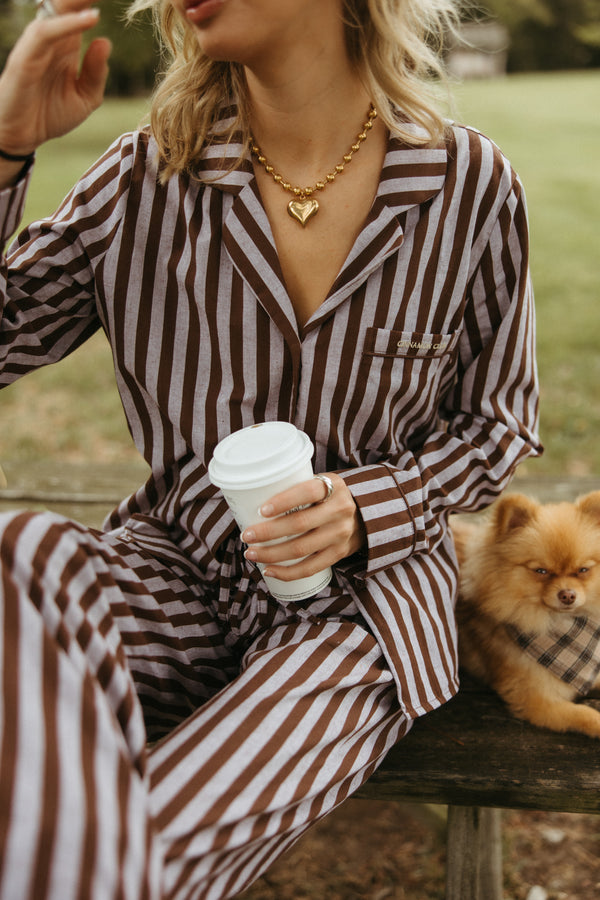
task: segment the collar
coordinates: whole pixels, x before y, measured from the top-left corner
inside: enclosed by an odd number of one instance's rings
[[[376,196],[360,233],[327,297],[303,329],[303,335],[316,328],[392,254],[399,249],[404,240],[404,223],[401,214],[430,200],[444,188],[449,153],[445,145],[429,149],[409,146],[396,135],[390,135]],[[200,177],[213,188],[235,195],[224,224],[223,240],[231,260],[292,346],[298,349],[300,338],[292,305],[287,294],[274,240],[255,180],[249,147],[244,145],[240,134],[227,144],[212,143],[205,148],[199,168]],[[230,124],[236,108],[229,106],[223,113],[220,128]],[[248,230],[248,221],[255,222],[262,237],[257,242]],[[239,156],[242,161],[236,169],[232,168]]]
[[[563,629],[554,629],[542,634],[521,631],[514,625],[506,625],[506,630],[510,638],[525,652],[539,664],[547,668],[562,681],[570,685],[581,695],[587,694],[594,685],[600,673],[600,622],[593,620],[586,616],[576,616],[568,619]]]
[[[433,148],[414,147],[408,144],[396,134],[390,133],[375,202],[384,203],[398,215],[415,206],[425,203],[441,191],[444,185],[448,163],[448,148],[444,142]],[[240,133],[235,134],[229,143],[214,143],[207,145],[202,154],[198,172],[203,181],[220,190],[237,195],[247,186],[254,182],[254,175],[251,154]],[[232,105],[223,106],[220,118],[212,132],[216,135],[231,126],[236,117],[236,107]],[[416,125],[403,125],[404,129],[423,134],[422,130]],[[231,168],[239,157],[243,160],[237,168]]]

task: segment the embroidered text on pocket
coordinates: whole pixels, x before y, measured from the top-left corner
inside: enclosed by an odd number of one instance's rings
[[[402,331],[393,331],[371,327],[367,329],[365,341],[364,353],[371,356],[427,358],[444,356],[453,352],[459,337],[459,333],[439,334]]]

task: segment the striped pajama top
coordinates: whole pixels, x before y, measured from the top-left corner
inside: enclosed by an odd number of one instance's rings
[[[206,467],[216,443],[235,429],[266,420],[286,420],[308,433],[315,446],[314,471],[338,471],[348,484],[362,515],[369,544],[364,555],[338,564],[333,582],[354,595],[379,640],[396,678],[401,703],[410,716],[426,712],[453,694],[457,685],[453,609],[457,572],[446,522],[448,512],[482,509],[506,486],[519,460],[541,451],[536,434],[538,397],[534,350],[534,314],[528,274],[527,213],[520,181],[497,147],[474,129],[452,125],[444,143],[432,149],[414,149],[391,134],[376,197],[352,249],[324,302],[299,330],[247,152],[240,168],[230,171],[230,156],[237,157],[242,146],[210,147],[204,153],[202,179],[180,175],[159,186],[155,143],[147,130],[125,135],[90,169],[51,218],[26,229],[12,247],[0,273],[0,384],[9,383],[29,370],[65,356],[101,326],[112,348],[118,386],[133,439],[152,469],[147,483],[115,509],[106,527],[127,526],[140,544],[166,554],[164,538],[194,562],[208,581],[218,576],[221,547],[237,529],[222,495],[209,481]],[[3,241],[18,226],[28,178],[0,193]]]

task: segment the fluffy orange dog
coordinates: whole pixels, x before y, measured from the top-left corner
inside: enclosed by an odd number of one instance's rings
[[[510,494],[496,502],[486,523],[479,525],[466,524],[463,520],[453,520],[452,524],[461,570],[461,587],[458,609],[460,661],[464,669],[493,687],[516,715],[535,724],[559,731],[575,730],[600,739],[600,712],[587,705],[574,702],[600,686],[600,490],[583,497],[576,502],[542,505],[524,495]]]

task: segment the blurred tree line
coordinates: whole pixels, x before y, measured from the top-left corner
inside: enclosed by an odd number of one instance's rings
[[[124,20],[128,4],[126,0],[100,0],[97,4],[101,11],[100,23],[94,31],[90,32],[90,39],[96,33],[106,36],[112,41],[113,47],[110,60],[110,72],[108,90],[111,94],[127,96],[146,93],[153,87],[161,63],[158,43],[154,36],[150,13],[139,15],[131,25]],[[0,69],[4,64],[7,56],[18,35],[26,24],[35,14],[35,0],[0,0]]]
[[[595,67],[600,66],[600,0],[481,0],[479,15],[486,14],[498,20],[507,28],[510,38],[507,63],[509,71],[529,71]]]
[[[596,67],[600,66],[600,0],[477,0],[477,17],[492,16],[507,28],[510,38],[508,57],[508,71],[520,71]],[[101,22],[97,30],[113,41],[108,91],[113,94],[126,95],[148,92],[154,84],[160,64],[160,58],[149,15],[138,18],[135,24],[129,25],[124,20],[127,0],[101,0]],[[34,0],[0,0],[0,68],[4,65],[6,57],[17,36],[35,11]],[[473,1],[465,2],[465,14],[473,18]]]

